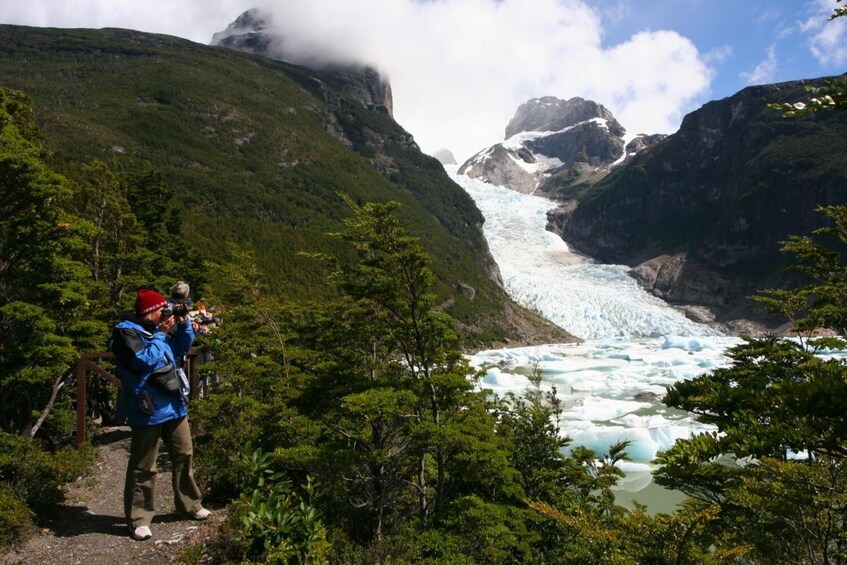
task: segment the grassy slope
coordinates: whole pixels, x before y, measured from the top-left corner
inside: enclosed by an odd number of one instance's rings
[[[60,30],[0,25],[0,86],[25,90],[33,97],[54,165],[61,169],[96,158],[134,169],[148,164],[162,171],[184,200],[191,220],[184,229],[211,259],[226,256],[226,244],[232,240],[255,250],[271,291],[289,299],[308,300],[325,296],[324,274],[314,262],[296,255],[298,251],[346,252],[343,245],[325,234],[339,229],[339,220],[347,213],[337,193],[343,192],[360,201],[401,201],[401,219],[432,255],[440,296],[455,299],[450,312],[475,329],[476,341],[500,340],[509,330],[504,313],[505,293],[484,275],[485,245],[480,232],[481,215],[466,195],[430,159],[402,142],[408,135],[389,118],[348,101],[342,93],[330,93],[302,68],[221,48],[213,48],[170,37],[123,30]],[[478,290],[473,303],[453,289],[460,280]],[[395,171],[390,180],[373,167],[385,154]],[[354,143],[352,148],[327,131],[341,128]],[[378,152],[367,140],[375,132],[387,142]]]

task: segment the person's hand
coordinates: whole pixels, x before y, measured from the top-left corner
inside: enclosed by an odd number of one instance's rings
[[[162,321],[158,324],[157,328],[158,332],[169,333],[174,326],[176,322],[176,318],[174,316],[170,316],[170,317]]]

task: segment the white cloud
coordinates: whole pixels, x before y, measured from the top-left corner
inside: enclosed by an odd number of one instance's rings
[[[778,69],[778,62],[776,54],[776,45],[770,45],[767,50],[765,58],[752,70],[748,72],[742,72],[741,77],[745,79],[747,85],[755,85],[768,83],[773,81]]]
[[[706,53],[703,57],[705,63],[710,66],[718,66],[734,56],[734,48],[730,45],[724,45],[713,49]]]
[[[246,9],[263,3],[276,14],[276,21],[286,34],[286,49],[302,60],[315,56],[372,63],[389,78],[393,89],[395,117],[428,153],[446,146],[461,160],[499,139],[518,105],[535,96],[587,97],[607,106],[631,133],[671,133],[677,129],[683,113],[707,93],[713,72],[691,41],[672,31],[641,32],[620,45],[603,46],[602,17],[583,0],[183,0],[75,0],[1,0],[0,19],[7,23],[65,27],[122,27],[175,35],[206,43]],[[631,9],[631,1],[619,0],[612,11],[621,16]]]
[[[843,48],[847,38],[847,19],[839,18],[831,21],[827,20],[837,5],[834,0],[818,0],[813,4],[816,12],[800,25],[801,30],[808,35],[808,44],[811,53],[824,68],[838,71],[847,61],[847,51]]]
[[[601,20],[597,13],[580,0],[435,0],[424,4],[410,0],[279,0],[269,5],[285,38],[285,50],[304,61],[322,57],[341,58],[374,64],[389,77],[393,89],[396,120],[413,134],[423,150],[430,152],[446,146],[461,160],[503,138],[504,129],[518,105],[533,97],[551,95],[564,98],[579,96],[605,104],[632,133],[674,132],[688,103],[708,89],[711,73],[692,42],[676,33],[665,31],[639,33],[623,44],[603,49]]]
[[[632,0],[610,0],[609,2],[601,3],[596,6],[602,17],[603,21],[613,23],[618,23],[630,18],[635,11],[642,8],[637,8],[632,5]]]

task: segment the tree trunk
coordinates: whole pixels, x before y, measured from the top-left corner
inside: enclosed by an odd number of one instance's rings
[[[53,383],[51,395],[45,407],[42,411],[38,419],[32,427],[24,432],[24,436],[32,439],[40,428],[54,405],[59,393],[64,387],[66,383],[64,374],[56,378]]]
[[[422,452],[419,459],[418,478],[420,490],[419,497],[419,502],[420,506],[419,510],[421,519],[423,524],[427,525],[427,508],[429,503],[426,491],[426,485],[425,452]]]

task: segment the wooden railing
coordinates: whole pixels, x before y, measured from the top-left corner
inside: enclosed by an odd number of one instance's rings
[[[122,389],[122,383],[118,378],[96,362],[103,359],[112,359],[116,356],[111,352],[100,352],[96,353],[86,353],[80,354],[76,366],[77,398],[77,408],[76,443],[78,447],[86,441],[87,383],[88,372],[91,371]],[[192,347],[186,357],[185,369],[189,378],[190,388],[190,400],[206,392],[206,382],[202,383],[203,390],[201,391],[198,377],[196,359],[199,353]]]

